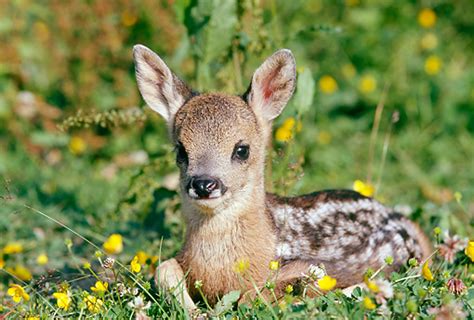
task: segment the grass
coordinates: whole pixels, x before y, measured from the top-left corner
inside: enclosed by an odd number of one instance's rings
[[[188,316],[177,302],[155,288],[151,277],[159,262],[175,255],[182,245],[184,232],[172,146],[167,142],[165,122],[142,106],[134,81],[131,46],[140,42],[158,51],[179,75],[198,89],[242,92],[257,65],[274,50],[283,46],[292,49],[298,61],[298,91],[275,125],[275,138],[269,160],[268,189],[283,195],[293,195],[329,188],[353,188],[354,180],[374,189],[376,199],[390,206],[395,206],[420,224],[435,245],[430,269],[432,280],[421,262],[410,261],[398,273],[384,274],[384,270],[368,270],[367,288],[358,289],[349,298],[336,289],[314,299],[289,291],[281,301],[259,299],[236,306],[237,293],[231,293],[216,306],[199,305],[202,313],[219,318],[434,318],[443,314],[471,319],[474,310],[473,261],[466,255],[463,240],[472,237],[474,198],[473,144],[474,138],[472,55],[470,35],[472,5],[468,0],[455,5],[440,0],[430,8],[391,0],[377,5],[360,2],[332,3],[271,1],[266,4],[242,1],[220,7],[202,0],[199,4],[182,1],[159,3],[145,1],[138,6],[112,2],[101,6],[83,3],[43,5],[11,2],[0,13],[0,36],[8,46],[0,54],[0,197],[0,318],[135,318],[142,314],[154,318],[184,318]],[[8,290],[12,284],[19,284],[30,297],[26,302],[20,289],[15,292],[21,301],[16,304]],[[108,283],[107,290],[90,290],[99,281]],[[117,240],[110,241],[111,234],[121,235],[122,250]],[[271,278],[263,291],[272,293]],[[449,244],[454,257],[445,255]]]

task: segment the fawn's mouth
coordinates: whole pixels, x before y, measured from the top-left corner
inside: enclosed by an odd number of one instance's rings
[[[227,188],[219,178],[214,177],[206,175],[201,175],[197,176],[192,176],[187,186],[187,193],[189,197],[195,200],[210,200],[219,198],[223,196],[226,192]]]
[[[220,198],[226,193],[227,189],[224,185],[222,188],[214,190],[210,193],[200,194],[193,188],[189,188],[187,194],[188,192],[188,196],[194,200],[200,200],[207,201],[216,199]]]

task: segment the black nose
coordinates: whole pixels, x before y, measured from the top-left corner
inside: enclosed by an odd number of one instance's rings
[[[212,192],[217,189],[221,188],[221,184],[220,180],[209,176],[201,175],[203,176],[197,176],[192,178],[190,182],[190,186],[196,193],[199,198],[205,198],[209,197]]]

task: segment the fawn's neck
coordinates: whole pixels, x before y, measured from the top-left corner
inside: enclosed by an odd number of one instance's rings
[[[260,282],[267,278],[268,270],[268,262],[274,258],[276,245],[276,233],[273,222],[265,204],[265,195],[262,187],[261,202],[254,198],[245,205],[231,206],[228,209],[210,216],[197,212],[190,212],[192,209],[184,213],[188,221],[185,245],[178,258],[185,269],[189,271],[190,281],[202,280],[204,284],[203,290],[207,292],[206,296],[217,296],[230,290],[241,289],[241,283],[234,270],[237,263],[243,261],[249,264],[248,271],[254,281]],[[237,212],[236,207],[241,208]]]

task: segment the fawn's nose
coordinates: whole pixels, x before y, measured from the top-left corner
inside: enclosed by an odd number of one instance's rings
[[[189,183],[188,193],[193,197],[201,199],[212,198],[216,198],[220,196],[224,193],[224,189],[222,183],[220,179],[204,175],[200,176],[196,176],[192,177]]]

